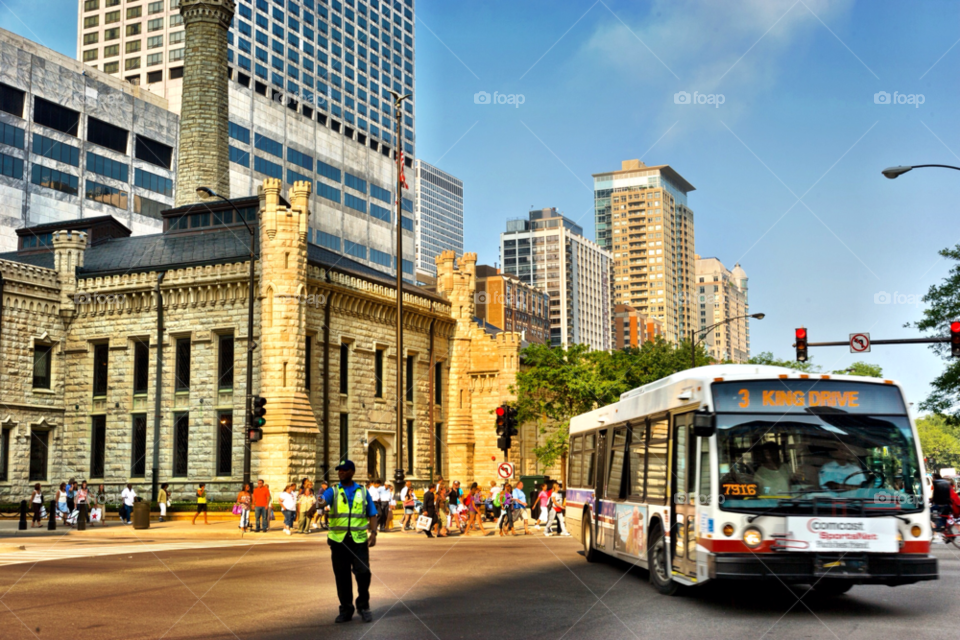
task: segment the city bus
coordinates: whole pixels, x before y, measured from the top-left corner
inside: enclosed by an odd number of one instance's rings
[[[924,467],[916,429],[900,386],[894,381],[843,375],[805,374],[783,367],[748,365],[716,365],[687,370],[622,394],[619,401],[571,419],[567,476],[566,521],[572,535],[580,537],[587,562],[611,555],[649,570],[650,582],[663,594],[715,580],[768,580],[809,585],[826,595],[842,595],[856,584],[902,585],[938,578],[937,560],[929,554],[932,535]]]

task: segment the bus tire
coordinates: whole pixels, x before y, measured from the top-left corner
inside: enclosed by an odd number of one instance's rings
[[[854,586],[852,582],[843,580],[833,579],[823,579],[812,586],[816,594],[831,597],[839,596],[845,594]]]
[[[584,512],[582,523],[582,541],[584,549],[584,556],[587,562],[594,563],[599,561],[601,554],[593,545],[595,540],[591,514],[589,510]]]
[[[657,520],[650,528],[648,543],[648,561],[650,582],[661,595],[675,595],[680,585],[672,579],[672,572],[667,552],[667,543],[662,531],[662,525]]]

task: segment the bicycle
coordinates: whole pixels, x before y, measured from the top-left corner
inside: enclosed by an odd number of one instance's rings
[[[960,548],[960,519],[955,518],[949,506],[943,506],[933,505],[931,508],[931,519],[932,529],[934,533],[939,533],[946,544],[953,544],[955,547]]]

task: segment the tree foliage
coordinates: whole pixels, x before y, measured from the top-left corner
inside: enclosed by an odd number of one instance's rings
[[[569,439],[569,422],[572,417],[617,401],[622,393],[691,367],[690,342],[684,342],[678,348],[658,337],[640,347],[610,352],[592,351],[584,345],[574,345],[569,348],[529,345],[522,353],[522,367],[513,390],[517,397],[518,418],[520,422],[534,421],[546,439],[533,450],[541,465],[548,467],[558,462],[565,463]],[[710,365],[710,358],[701,345],[696,348],[696,366]]]
[[[960,244],[957,247],[940,250],[939,255],[943,258],[952,261],[953,265],[941,285],[932,285],[922,300],[927,306],[920,321],[905,326],[915,328],[931,337],[949,337],[949,324],[960,317]],[[939,414],[947,414],[951,422],[956,423],[960,422],[960,360],[950,360],[950,348],[948,343],[930,344],[931,349],[947,362],[944,370],[931,384],[933,390],[929,397],[920,404],[920,409]]]
[[[857,361],[846,369],[832,371],[835,374],[842,374],[869,377],[879,378],[883,377],[882,369],[879,365],[867,363],[862,361]]]
[[[821,368],[817,365],[813,364],[811,356],[806,362],[798,362],[794,360],[784,360],[774,357],[771,352],[762,352],[749,359],[748,364],[779,366],[789,368],[806,373],[821,373]],[[832,371],[833,374],[844,374],[878,378],[882,377],[882,369],[879,365],[858,361],[846,369]]]
[[[960,428],[953,425],[947,416],[940,414],[933,414],[918,418],[916,422],[923,454],[927,461],[927,471],[935,471],[947,467],[960,467]]]

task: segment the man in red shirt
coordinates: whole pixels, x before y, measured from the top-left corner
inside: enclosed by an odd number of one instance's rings
[[[269,488],[265,486],[263,480],[259,479],[253,493],[253,503],[255,510],[255,532],[267,532],[269,527],[269,522],[267,518],[268,510],[272,508],[271,504],[272,500]],[[262,528],[261,525],[261,517],[262,519]]]

